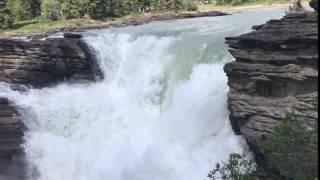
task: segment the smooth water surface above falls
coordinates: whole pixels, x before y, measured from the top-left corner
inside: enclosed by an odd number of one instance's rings
[[[62,84],[54,88],[34,89],[24,93],[13,92],[4,84],[0,84],[0,96],[5,96],[24,109],[23,113],[25,122],[29,129],[25,136],[25,148],[29,165],[30,179],[35,180],[197,180],[206,179],[209,170],[213,169],[216,162],[227,160],[230,153],[248,151],[244,140],[233,133],[229,123],[227,107],[227,78],[223,70],[224,63],[232,61],[231,55],[227,53],[227,47],[224,43],[225,36],[235,36],[250,31],[251,26],[261,24],[270,19],[279,18],[284,15],[284,9],[268,9],[264,10],[236,13],[229,16],[202,18],[150,23],[140,26],[91,31],[84,33],[85,41],[94,49],[106,78],[101,82],[83,85]]]

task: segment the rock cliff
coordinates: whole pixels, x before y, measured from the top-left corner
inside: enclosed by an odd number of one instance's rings
[[[11,84],[12,89],[22,91],[24,86],[29,86],[35,88],[39,88],[52,86],[60,82],[85,82],[97,80],[102,77],[95,60],[93,56],[90,52],[90,48],[81,40],[81,36],[76,34],[65,34],[65,38],[48,38],[44,40],[28,40],[8,38],[4,39],[0,39],[0,82],[5,82]],[[25,173],[24,154],[21,145],[25,128],[17,110],[6,98],[0,96],[0,180],[20,180],[25,179]]]
[[[37,88],[50,86],[62,81],[73,82],[80,80],[87,80],[91,81],[97,78],[98,69],[89,52],[89,47],[79,38],[49,38],[45,40],[25,40],[8,38],[10,39],[0,39],[0,81],[15,84],[19,84],[30,85]]]
[[[226,38],[226,42],[230,47],[230,53],[235,57],[235,61],[225,65],[224,69],[229,79],[228,83],[230,90],[228,100],[228,107],[230,111],[230,121],[236,133],[241,134],[246,138],[251,148],[255,153],[259,168],[263,167],[263,162],[266,160],[264,155],[259,152],[258,146],[259,142],[269,136],[273,129],[285,116],[288,112],[295,112],[300,120],[306,125],[310,127],[315,127],[318,120],[317,104],[318,98],[318,12],[307,12],[303,13],[288,14],[281,19],[277,20],[270,20],[265,24],[252,27],[255,31],[236,37],[230,37]]]
[[[10,180],[20,179],[24,179],[24,163],[22,158],[23,154],[22,148],[20,145],[22,142],[23,132],[25,128],[21,119],[15,107],[11,106],[8,100],[0,97],[0,179],[3,180],[12,179]]]

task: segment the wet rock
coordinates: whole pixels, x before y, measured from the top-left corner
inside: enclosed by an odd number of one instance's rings
[[[318,0],[311,0],[309,3],[310,7],[312,7],[317,13],[318,11]]]
[[[98,79],[102,75],[96,63],[96,61],[90,52],[90,48],[80,39],[75,37],[80,35],[72,34],[66,35],[73,38],[48,38],[44,40],[28,40],[7,38],[5,39],[0,39],[0,81],[12,84],[30,85],[37,88],[52,86],[60,82],[71,82],[75,80],[84,80],[93,81]]]
[[[66,38],[82,38],[82,35],[77,33],[64,33],[63,37],[64,36]]]
[[[16,39],[10,38],[0,39],[0,82],[4,82],[9,83],[11,89],[23,92],[28,91],[29,87],[40,88],[52,86],[62,82],[75,83],[88,83],[102,78],[102,74],[96,62],[95,56],[91,52],[90,47],[85,44],[81,39],[81,35],[68,33],[64,36],[68,38],[48,38],[44,40],[34,40]],[[18,112],[18,107],[13,106],[7,99],[0,97],[0,180],[21,180],[26,179],[26,174],[25,170],[26,166],[22,145],[25,127],[21,117]]]
[[[232,126],[236,133],[241,134],[246,138],[251,148],[255,153],[257,162],[262,172],[266,172],[263,168],[264,161],[266,161],[265,156],[259,152],[258,144],[264,139],[268,138],[277,124],[290,112],[295,112],[300,120],[307,126],[314,127],[317,125],[318,117],[317,109],[318,93],[318,12],[307,12],[305,13],[291,13],[278,20],[271,20],[262,25],[254,26],[255,31],[236,37],[232,37],[226,38],[226,43],[231,47],[230,53],[235,57],[236,61],[226,64],[224,69],[229,79],[228,84],[230,88],[228,100],[228,107],[230,111],[230,118]]]
[[[25,164],[23,150],[21,146],[22,141],[23,137],[23,133],[25,129],[25,127],[22,121],[21,117],[15,107],[12,106],[9,101],[5,98],[0,98],[0,179],[6,180],[17,179],[25,179]]]

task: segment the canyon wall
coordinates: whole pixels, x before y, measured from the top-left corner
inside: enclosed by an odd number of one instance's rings
[[[0,39],[0,82],[4,82],[10,84],[12,89],[22,91],[27,87],[39,88],[53,86],[61,82],[76,83],[83,83],[98,80],[102,77],[95,60],[90,53],[90,49],[81,39],[81,35],[71,34],[66,34],[64,38],[48,38],[44,40],[29,40],[8,38]],[[19,180],[26,179],[24,155],[21,145],[23,141],[23,133],[26,129],[17,108],[12,105],[6,98],[0,96],[0,180]]]
[[[90,57],[89,48],[80,38],[75,36],[75,38],[48,38],[44,40],[34,40],[12,39],[13,38],[5,39],[0,39],[0,81],[12,84],[17,84],[30,85],[36,88],[51,86],[63,81],[68,82],[82,81],[84,80],[91,81],[96,79],[98,67],[94,61],[89,60],[94,57]]]
[[[313,1],[309,4],[317,11],[300,13],[290,13],[278,20],[271,20],[262,25],[254,26],[252,32],[235,37],[230,37],[226,38],[226,43],[231,47],[230,52],[236,60],[225,65],[224,69],[229,79],[228,82],[230,89],[228,100],[228,107],[230,111],[230,120],[233,128],[237,134],[241,134],[247,139],[248,143],[255,154],[258,165],[258,171],[262,177],[264,175],[268,176],[264,168],[266,160],[266,156],[259,151],[258,144],[272,133],[274,127],[289,113],[294,112],[299,120],[308,127],[313,128],[317,126],[318,118],[318,111],[317,107],[318,99],[318,21],[317,2]]]

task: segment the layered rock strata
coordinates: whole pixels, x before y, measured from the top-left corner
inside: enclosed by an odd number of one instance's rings
[[[98,66],[94,57],[90,52],[90,48],[81,40],[81,34],[65,34],[65,38],[48,38],[44,40],[28,40],[7,38],[5,39],[0,39],[0,82],[4,82],[11,84],[11,88],[15,90],[23,91],[25,86],[36,88],[48,87],[63,82],[79,83],[95,81],[102,78],[101,71],[99,71]],[[26,179],[24,153],[21,145],[23,141],[23,136],[25,128],[22,119],[17,110],[6,98],[0,96],[0,180],[21,180]]]
[[[97,75],[98,69],[90,54],[90,48],[79,38],[49,38],[45,40],[25,40],[8,38],[10,39],[0,39],[0,81],[15,84],[19,84],[30,85],[37,88],[50,86],[62,81],[72,82],[86,80],[90,81],[94,80],[98,77]]]
[[[12,106],[7,99],[0,97],[0,180],[7,180],[24,179],[25,177],[24,169],[23,154],[22,147],[20,146],[22,142],[23,132],[26,129],[15,107]]]
[[[281,19],[277,20],[270,20],[265,24],[252,27],[255,31],[236,37],[232,37],[226,38],[226,43],[231,47],[230,52],[236,60],[225,65],[224,69],[229,79],[228,84],[230,87],[228,101],[231,123],[235,132],[244,136],[255,153],[257,162],[261,168],[266,160],[264,155],[259,152],[258,144],[272,133],[274,127],[285,117],[287,113],[294,112],[305,125],[312,128],[317,126],[318,116],[317,108],[318,96],[318,12],[307,12],[301,13],[288,14]]]

